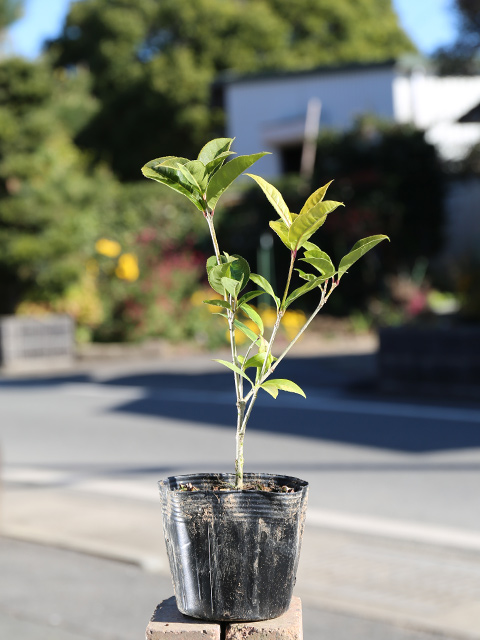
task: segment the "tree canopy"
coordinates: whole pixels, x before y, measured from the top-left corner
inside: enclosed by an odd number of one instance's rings
[[[93,77],[93,93],[101,102],[100,110],[78,137],[78,142],[109,162],[122,180],[139,178],[139,168],[149,158],[175,148],[180,155],[189,156],[220,129],[223,115],[220,108],[213,108],[210,101],[210,84],[221,72],[232,71],[241,73],[283,69],[304,69],[326,64],[382,60],[398,56],[415,48],[399,25],[390,0],[234,0],[197,0],[191,3],[172,0],[84,0],[72,4],[60,37],[49,44],[49,52],[56,66],[82,65],[87,66]]]
[[[463,75],[478,74],[480,67],[479,53],[480,51],[480,0],[454,0],[453,7],[457,15],[459,31],[456,41],[451,45],[439,49],[434,56],[441,73],[451,75]]]

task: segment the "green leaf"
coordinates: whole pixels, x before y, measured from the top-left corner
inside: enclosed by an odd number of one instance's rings
[[[325,221],[328,214],[343,204],[335,201],[321,201],[305,213],[297,217],[292,224],[289,231],[289,240],[296,249],[299,249],[318,229]]]
[[[243,323],[235,318],[234,323],[235,327],[237,328],[245,334],[252,342],[257,343],[258,343],[259,337],[258,335]]]
[[[259,296],[264,294],[264,291],[261,291],[257,290],[255,291],[249,292],[243,295],[238,301],[238,305],[240,306]]]
[[[275,295],[272,287],[268,281],[262,276],[258,274],[251,273],[250,278],[253,282],[259,286],[267,293],[272,296],[276,304],[277,308],[280,306],[280,302],[279,298]]]
[[[201,150],[198,155],[198,160],[205,165],[218,158],[222,154],[229,152],[231,146],[234,140],[233,138],[217,138],[208,142]]]
[[[202,194],[205,193],[207,185],[208,178],[208,174],[205,166],[201,161],[196,160],[188,162],[184,165],[184,169],[188,170],[198,185],[200,189]]]
[[[253,388],[253,383],[247,375],[238,367],[232,363],[219,359],[215,359],[213,360],[222,364],[236,373],[240,375],[244,378],[249,381]]]
[[[206,195],[208,205],[211,209],[215,208],[220,197],[235,179],[262,157],[268,153],[263,152],[246,156],[239,156],[234,158],[219,168],[208,184]]]
[[[227,157],[234,154],[234,152],[228,151],[223,153],[218,156],[213,160],[209,162],[205,165],[207,175],[209,180],[210,180],[217,171],[224,163]]]
[[[230,278],[241,284],[239,291],[247,284],[250,276],[250,269],[247,261],[243,257],[236,255],[232,256],[220,256],[222,264],[218,265],[216,257],[214,256],[209,257],[207,261],[207,273],[210,286],[218,293],[225,295],[225,288],[221,278]]]
[[[329,256],[324,252],[318,249],[305,252],[305,257],[301,259],[311,265],[319,271],[326,277],[330,277],[334,275],[336,271],[334,266]]]
[[[267,353],[258,353],[247,360],[244,365],[244,369],[251,367],[262,368],[264,364],[266,357]],[[268,368],[274,360],[278,360],[270,354],[267,363]]]
[[[142,167],[142,172],[145,177],[152,179],[174,190],[188,198],[201,212],[204,208],[204,204],[195,187],[189,181],[182,172],[178,170],[178,165],[189,163],[188,159],[171,156],[158,158],[151,161]]]
[[[363,239],[357,242],[349,253],[342,258],[338,270],[338,277],[340,279],[350,266],[353,264],[365,254],[379,243],[385,239],[389,240],[388,236],[384,235],[375,235]]]
[[[301,296],[310,291],[324,282],[327,278],[323,276],[308,281],[307,283],[296,289],[288,296],[283,306],[284,310],[294,301]]]
[[[224,300],[217,299],[214,299],[210,300],[204,300],[203,303],[205,304],[222,307],[231,310],[231,306],[230,303]]]
[[[247,284],[250,278],[250,268],[248,262],[242,257],[236,254],[229,256],[230,272],[230,277],[238,282],[242,283],[240,290],[244,288]]]
[[[317,204],[323,200],[326,192],[328,188],[333,181],[333,180],[328,183],[314,192],[307,200],[301,211],[299,215],[301,215],[307,212]]]
[[[289,234],[289,230],[287,226],[283,220],[278,220],[274,221],[269,221],[269,225],[275,232],[279,237],[288,249],[292,249],[291,243],[290,243],[288,235]]]
[[[225,295],[225,290],[224,286],[222,282],[222,278],[228,277],[230,273],[230,267],[228,263],[225,263],[220,265],[216,265],[207,270],[208,280],[211,287],[215,291],[221,295]]]
[[[261,385],[261,389],[262,388],[275,398],[276,398],[278,394],[278,390],[288,391],[289,392],[296,393],[306,398],[306,396],[302,389],[295,383],[287,379],[272,379],[268,380]]]
[[[243,279],[239,281],[233,279],[228,277],[222,277],[221,282],[225,289],[235,300],[238,296]]]
[[[247,304],[243,303],[239,306],[245,314],[250,317],[251,320],[257,325],[259,329],[262,336],[264,332],[264,327],[263,322],[260,316],[254,308]]]
[[[183,174],[186,179],[194,188],[194,190],[201,194],[202,192],[201,188],[195,177],[193,176],[187,167],[187,165],[183,165],[179,164],[177,166],[178,171]]]
[[[259,176],[252,174],[245,174],[255,180],[261,188],[269,201],[288,228],[292,224],[292,220],[290,212],[281,194],[275,187]]]
[[[315,279],[315,275],[314,274],[306,273],[299,269],[296,269],[294,270],[298,272],[300,278],[301,278],[308,281]]]

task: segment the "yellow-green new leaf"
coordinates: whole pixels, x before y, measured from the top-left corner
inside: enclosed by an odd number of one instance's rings
[[[269,201],[288,228],[292,223],[292,218],[289,210],[281,194],[275,187],[259,176],[252,174],[245,174],[255,180],[261,188]]]
[[[334,275],[336,271],[334,266],[329,256],[324,252],[318,249],[305,252],[304,256],[301,260],[306,262],[315,268],[322,273],[325,277],[330,277]]]
[[[343,206],[343,203],[332,201],[323,201],[318,203],[308,211],[298,216],[291,225],[289,232],[289,240],[296,250],[302,247],[305,242],[323,225],[329,213],[333,211],[339,206]]]
[[[249,305],[244,303],[240,305],[240,309],[256,324],[259,329],[262,336],[264,332],[264,327],[263,322],[259,314]]]
[[[247,375],[238,367],[232,363],[219,359],[215,359],[213,360],[225,366],[244,378],[249,381],[253,388],[253,383]]]
[[[275,398],[278,396],[278,391],[281,390],[296,393],[306,398],[304,391],[295,383],[287,379],[272,379],[268,380],[261,385],[261,388],[266,391]]]
[[[268,281],[262,276],[258,274],[251,273],[250,278],[253,282],[259,286],[267,293],[272,296],[276,304],[277,308],[280,306],[280,300],[275,294],[272,287]]]
[[[325,195],[328,188],[333,181],[333,180],[328,183],[314,192],[307,200],[301,210],[300,215],[307,212],[312,208],[319,202],[323,201]]]
[[[363,239],[357,242],[349,253],[341,259],[338,271],[339,280],[347,270],[359,259],[383,240],[389,240],[388,236],[384,235],[375,235]]]
[[[203,303],[209,305],[222,307],[231,310],[231,306],[230,303],[224,300],[217,299],[214,299],[210,300],[204,300]]]
[[[184,165],[190,161],[188,159],[171,156],[167,156],[152,160],[142,167],[142,172],[145,177],[156,181],[172,189],[186,197],[202,212],[204,207],[201,197],[196,188],[185,176],[178,168],[178,165]]]
[[[208,184],[206,195],[208,206],[213,210],[216,206],[219,199],[233,181],[263,156],[268,154],[268,152],[263,152],[246,156],[237,156],[219,168]]]
[[[201,150],[198,155],[198,160],[206,165],[210,162],[215,160],[221,155],[229,152],[231,146],[234,140],[233,138],[217,138],[208,142]]]
[[[269,225],[275,232],[288,249],[292,249],[292,247],[289,238],[289,229],[283,220],[279,219],[280,220],[270,221]]]
[[[320,285],[328,279],[324,276],[307,281],[307,283],[300,287],[294,290],[287,298],[283,306],[283,309],[287,309],[290,304],[296,300],[296,299]]]
[[[244,335],[248,338],[253,342],[258,344],[259,336],[242,322],[236,319],[234,321],[234,326],[244,333]]]

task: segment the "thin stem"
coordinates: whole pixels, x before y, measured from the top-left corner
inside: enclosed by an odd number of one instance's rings
[[[237,400],[237,419],[236,442],[235,474],[235,488],[241,490],[243,489],[243,470],[244,462],[243,447],[245,431],[244,419],[245,409],[245,402],[242,400]]]
[[[281,305],[280,309],[281,308],[282,309],[285,303],[287,297],[291,279],[293,270],[294,263],[296,258],[297,252],[296,250],[292,250],[291,253],[291,259],[288,276],[286,285]]]
[[[220,251],[213,222],[213,211],[209,212],[207,208],[204,212],[204,216],[207,221],[214,249],[218,264],[222,264],[221,263]]]

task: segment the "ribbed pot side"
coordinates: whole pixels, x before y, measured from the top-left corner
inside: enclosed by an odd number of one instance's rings
[[[255,482],[267,484],[272,481],[279,485],[293,488],[294,492],[284,493],[255,490],[241,491],[236,490],[214,491],[213,487],[225,482],[234,484],[234,474],[219,474],[205,473],[170,477],[159,482],[162,506],[164,532],[178,609],[187,616],[214,621],[255,621],[278,617],[288,609],[294,587],[307,506],[308,483],[297,478],[271,474],[245,473],[244,484]],[[190,483],[199,491],[178,491],[179,487]]]

